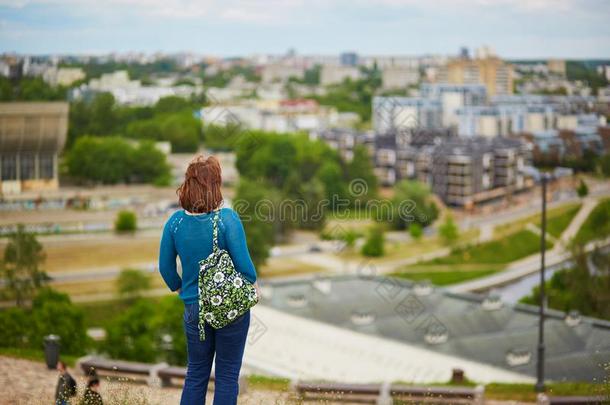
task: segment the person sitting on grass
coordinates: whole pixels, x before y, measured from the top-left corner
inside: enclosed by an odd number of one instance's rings
[[[80,405],[103,405],[102,397],[99,392],[100,382],[98,378],[92,378],[88,383],[82,399]]]

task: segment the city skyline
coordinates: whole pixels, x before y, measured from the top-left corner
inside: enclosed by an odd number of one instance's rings
[[[227,2],[183,0],[170,3],[158,0],[109,0],[101,2],[66,0],[0,0],[0,47],[6,52],[41,54],[57,53],[160,52],[186,51],[221,56],[232,56],[266,53],[282,53],[292,47],[302,54],[335,54],[349,49],[364,54],[456,54],[462,45],[473,49],[483,44],[490,44],[503,58],[610,58],[610,25],[604,23],[610,13],[610,3],[599,0],[539,0],[533,1],[511,0],[441,0],[427,4],[409,0],[343,1],[286,1],[268,0],[253,2],[234,0]]]

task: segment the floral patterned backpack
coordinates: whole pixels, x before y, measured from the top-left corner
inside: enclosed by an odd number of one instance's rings
[[[199,300],[199,328],[200,340],[205,340],[204,326],[206,322],[211,326],[216,329],[226,326],[242,315],[258,302],[256,288],[236,270],[233,262],[228,252],[219,248],[218,243],[218,230],[219,210],[216,210],[213,219],[213,246],[212,253],[205,259],[199,262],[200,267],[198,280]]]

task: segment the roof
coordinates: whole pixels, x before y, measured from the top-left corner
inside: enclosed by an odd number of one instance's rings
[[[264,304],[285,312],[364,334],[392,340],[406,346],[460,358],[462,362],[469,361],[528,376],[535,376],[538,317],[536,308],[523,305],[510,306],[497,300],[469,294],[456,294],[440,289],[390,277],[338,276],[280,282],[265,282]],[[549,310],[546,322],[546,377],[555,380],[602,380],[605,375],[603,364],[610,363],[610,323],[581,316],[577,324],[566,322],[564,313]]]
[[[59,152],[63,147],[67,136],[69,104],[65,102],[12,102],[8,103],[0,103],[0,150],[4,153],[35,152],[45,151],[52,152]]]

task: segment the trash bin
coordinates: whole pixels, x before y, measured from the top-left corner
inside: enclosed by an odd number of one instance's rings
[[[45,359],[48,369],[55,369],[59,360],[60,348],[60,336],[51,334],[44,337],[44,349]]]

